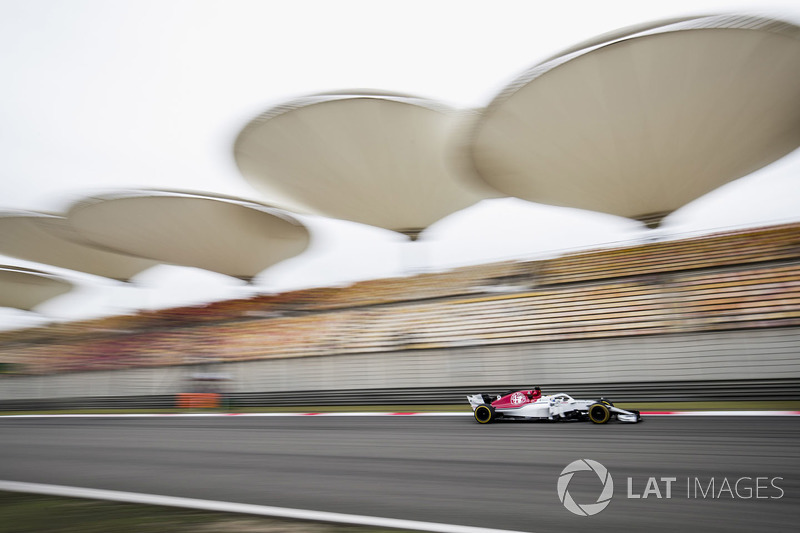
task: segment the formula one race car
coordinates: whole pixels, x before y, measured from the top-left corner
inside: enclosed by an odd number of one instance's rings
[[[579,400],[563,393],[543,396],[538,386],[528,390],[510,391],[501,395],[477,394],[467,396],[477,422],[487,424],[495,420],[506,419],[531,420],[578,420],[582,421],[589,420],[596,424],[603,424],[614,418],[621,422],[635,423],[641,420],[640,411],[619,409],[609,401],[603,398],[595,400]]]

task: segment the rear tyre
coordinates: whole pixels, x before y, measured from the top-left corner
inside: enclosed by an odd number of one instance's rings
[[[609,409],[607,405],[603,403],[595,403],[589,407],[588,416],[591,421],[596,424],[604,424],[609,421],[611,414]]]
[[[489,406],[485,405],[479,405],[474,412],[474,416],[476,421],[481,424],[486,424],[491,423],[494,417],[494,413],[493,409]]]

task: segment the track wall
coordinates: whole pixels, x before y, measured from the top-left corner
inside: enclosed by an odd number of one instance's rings
[[[778,328],[743,331],[641,336],[606,339],[425,350],[278,359],[216,364],[211,367],[182,366],[57,374],[40,376],[0,376],[0,402],[45,399],[169,396],[190,389],[188,377],[197,372],[227,373],[233,379],[223,387],[229,394],[286,393],[301,391],[358,391],[383,389],[485,387],[500,384],[520,384],[581,387],[608,384],[624,395],[642,390],[641,384],[669,383],[680,389],[680,383],[686,383],[688,395],[690,382],[737,381],[760,383],[751,393],[768,392],[773,381],[800,380],[800,328]]]

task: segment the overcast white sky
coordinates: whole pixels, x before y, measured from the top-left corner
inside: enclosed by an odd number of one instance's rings
[[[483,106],[522,71],[555,52],[596,35],[628,25],[686,14],[740,12],[774,15],[800,24],[800,4],[795,0],[766,3],[726,1],[500,1],[288,1],[0,0],[0,209],[61,210],[90,191],[126,187],[182,188],[259,198],[237,173],[232,154],[232,141],[245,123],[267,108],[300,95],[347,88],[370,88],[415,94],[459,107]],[[266,292],[392,275],[643,238],[641,226],[628,220],[507,199],[487,201],[435,224],[421,243],[409,244],[391,233],[354,224],[307,217],[315,238],[309,251],[262,273],[254,289],[216,274],[163,265],[141,274],[133,288],[81,277],[79,288],[39,307],[44,316],[0,308],[0,329],[170,305],[249,295],[256,289]],[[674,213],[659,231],[666,235],[800,219],[800,153],[795,153]],[[1,263],[38,266],[0,255]]]

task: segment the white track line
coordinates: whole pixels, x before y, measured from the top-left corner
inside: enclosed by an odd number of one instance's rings
[[[472,416],[472,412],[306,412],[270,412],[266,413],[125,413],[117,414],[109,413],[87,414],[40,414],[18,415],[0,415],[0,419],[32,419],[63,418],[161,418],[165,417],[182,418],[207,417],[296,417],[300,416],[311,417],[366,417],[389,416],[413,416],[417,417],[444,416]],[[800,411],[656,411],[652,412],[642,411],[642,416],[745,416],[749,417],[758,416],[800,416]]]
[[[472,412],[410,412],[406,413],[388,412],[315,412],[311,413],[293,412],[270,412],[266,413],[125,413],[115,414],[111,413],[83,414],[41,414],[19,415],[0,415],[0,418],[145,418],[164,417],[181,418],[204,417],[296,417],[300,416],[309,417],[366,417],[389,416],[472,416]]]
[[[800,416],[800,411],[678,411],[674,412],[642,412],[641,415],[654,416],[740,416],[747,416],[751,417],[756,416]]]
[[[236,513],[323,522],[446,533],[523,533],[515,531],[388,518],[318,511],[208,500],[147,494],[119,491],[0,480],[0,490],[68,497],[95,499],[131,503],[185,508],[232,513]]]

